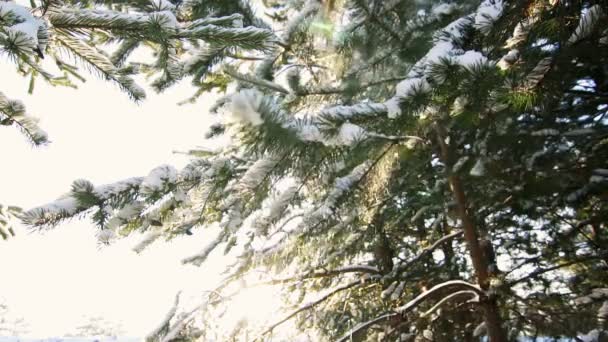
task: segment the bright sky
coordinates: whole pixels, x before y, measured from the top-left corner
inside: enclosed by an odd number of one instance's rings
[[[26,209],[49,202],[68,190],[73,180],[84,177],[96,184],[113,182],[128,177],[144,175],[155,166],[169,162],[179,166],[188,160],[171,152],[201,145],[209,121],[208,107],[213,104],[213,98],[203,98],[195,105],[179,106],[175,104],[193,93],[186,81],[160,95],[148,91],[148,100],[138,105],[132,102],[114,86],[93,76],[77,90],[66,88],[53,88],[39,81],[33,95],[27,95],[27,81],[17,74],[10,62],[3,58],[0,62],[0,90],[10,98],[23,100],[29,114],[41,118],[41,124],[53,142],[47,147],[33,148],[15,128],[0,126],[0,203],[20,206]],[[143,336],[157,326],[171,305],[177,291],[187,285],[187,290],[212,287],[217,280],[221,262],[202,268],[181,265],[179,260],[200,250],[210,231],[198,230],[194,236],[168,243],[157,243],[141,255],[131,252],[135,239],[126,240],[107,248],[99,249],[94,236],[95,230],[87,220],[70,222],[42,235],[18,231],[18,236],[5,242],[0,241],[0,303],[7,303],[12,315],[25,317],[33,334],[38,337],[61,336],[83,322],[83,315],[104,317],[108,320],[121,323],[127,336]]]

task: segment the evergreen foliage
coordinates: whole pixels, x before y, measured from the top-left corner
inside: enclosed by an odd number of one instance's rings
[[[84,181],[75,182],[71,191],[58,201],[26,212],[24,222],[41,229],[78,215],[91,213],[105,242],[140,230],[148,233],[138,250],[161,237],[169,238],[209,226],[219,227],[219,234],[209,239],[199,253],[183,260],[203,267],[210,253],[237,253],[237,262],[227,269],[226,279],[199,309],[173,320],[173,312],[152,340],[170,341],[197,315],[203,318],[194,336],[211,339],[213,314],[230,305],[230,291],[242,284],[278,286],[285,294],[288,309],[284,317],[261,328],[241,324],[220,339],[251,337],[268,341],[286,322],[295,321],[301,332],[318,340],[474,341],[485,335],[493,342],[545,337],[600,341],[606,338],[608,310],[607,160],[608,58],[607,4],[602,1],[537,0],[515,1],[312,1],[265,1],[279,39],[270,47],[253,42],[242,47],[258,49],[264,53],[244,56],[219,46],[221,38],[194,55],[200,71],[221,58],[231,57],[232,63],[218,72],[237,83],[215,108],[224,121],[209,136],[230,135],[233,142],[217,152],[201,151],[182,171],[163,165],[146,176],[98,187]],[[225,33],[224,28],[198,31],[189,26],[190,37]],[[119,16],[90,21],[115,30]],[[178,81],[161,63],[156,66],[168,79]],[[243,19],[255,24],[261,20],[244,14]],[[207,13],[202,2],[192,13]],[[124,34],[125,39],[143,38]]]
[[[120,1],[95,2],[81,1],[59,1],[31,0],[31,8],[11,1],[1,0],[0,5],[0,54],[14,64],[18,73],[30,78],[29,92],[33,93],[36,80],[40,77],[53,86],[63,86],[76,87],[76,82],[86,80],[77,65],[114,83],[134,101],[143,100],[146,95],[143,89],[135,83],[134,76],[142,74],[155,79],[150,83],[153,89],[160,92],[183,77],[194,76],[195,84],[205,91],[218,87],[225,87],[225,81],[216,77],[211,68],[223,61],[228,53],[238,53],[241,49],[265,51],[274,39],[273,33],[266,28],[254,26],[251,8],[244,1],[225,9],[218,5],[206,8],[210,11],[200,11],[200,1],[190,1],[183,4],[162,0],[124,2]],[[47,135],[37,124],[37,120],[26,113],[23,102],[7,98],[0,90],[0,125],[18,127],[35,147],[49,142]],[[203,63],[196,49],[222,51]],[[135,61],[131,56],[140,47],[144,47],[139,55],[153,55],[152,62]],[[0,230],[10,228],[0,222]]]
[[[4,241],[10,237],[16,235],[13,228],[13,224],[17,221],[18,216],[20,215],[22,211],[20,208],[12,206],[5,206],[0,203],[0,236]]]
[[[179,4],[164,0],[124,2],[120,1],[95,2],[81,1],[31,1],[31,9],[11,1],[0,1],[0,51],[14,63],[19,73],[32,78],[29,91],[33,91],[35,78],[41,77],[52,85],[75,86],[74,81],[84,81],[77,66],[70,63],[66,58],[74,59],[90,71],[118,85],[131,99],[138,101],[145,98],[145,91],[134,82],[133,76],[140,73],[156,77],[151,84],[156,91],[161,91],[184,77],[196,75],[199,83],[211,67],[226,57],[223,53],[208,61],[205,65],[197,64],[191,60],[199,58],[193,48],[210,49],[220,49],[225,53],[247,49],[265,51],[274,39],[273,33],[266,28],[253,26],[251,19],[252,11],[248,4],[239,2],[239,6],[229,6],[231,10],[217,8],[209,11],[201,11],[199,1],[191,1]],[[154,58],[151,63],[137,62],[129,58],[139,46],[147,46],[146,54],[152,52]],[[0,114],[10,116],[7,105],[4,96],[0,94]],[[41,63],[50,59],[53,63]],[[35,144],[39,142],[30,136]]]

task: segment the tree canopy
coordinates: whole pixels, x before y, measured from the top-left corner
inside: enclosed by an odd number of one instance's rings
[[[106,41],[123,40],[120,51],[131,41],[150,41],[159,58],[152,70],[161,73],[158,90],[190,75],[198,89],[197,96],[219,86],[226,92],[213,109],[221,122],[212,127],[207,137],[230,136],[230,143],[218,150],[192,150],[192,162],[181,170],[163,164],[146,175],[98,187],[85,180],[75,181],[70,192],[55,202],[28,211],[21,216],[26,223],[43,230],[73,216],[90,215],[99,228],[99,236],[105,243],[139,230],[147,233],[138,250],[160,238],[170,238],[213,226],[219,230],[196,255],[186,257],[183,262],[203,266],[211,253],[238,254],[224,281],[198,309],[181,316],[169,311],[166,322],[149,339],[165,341],[218,336],[211,326],[219,311],[230,305],[230,293],[241,286],[277,286],[285,294],[287,313],[262,328],[239,324],[220,338],[268,340],[290,320],[313,340],[474,341],[485,335],[492,342],[544,337],[599,341],[606,338],[608,312],[606,202],[608,175],[608,78],[607,4],[602,1],[537,0],[515,1],[310,1],[264,1],[270,25],[241,7],[224,8],[223,16],[245,18],[259,37],[224,41],[216,37],[199,46],[189,40],[208,38],[191,24],[174,26],[162,38],[183,43],[184,54],[200,58],[197,62],[170,53],[164,40],[147,36],[137,20],[133,23],[91,14],[88,30],[103,20]],[[191,1],[187,12],[215,29],[208,16],[222,12],[214,7],[227,1]],[[178,77],[168,69],[173,60],[182,72]],[[80,24],[78,14],[58,22]]]

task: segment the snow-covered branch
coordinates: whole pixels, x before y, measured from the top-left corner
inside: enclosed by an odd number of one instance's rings
[[[443,298],[432,307],[421,315],[423,317],[427,316],[431,314],[441,307],[444,304],[457,297],[464,295],[468,295],[472,297],[472,300],[479,297],[479,295],[477,292],[469,290],[465,290],[461,291],[458,291],[451,294]]]
[[[187,264],[191,263],[197,266],[199,266],[206,260],[209,255],[221,242],[225,240],[227,234],[226,232],[222,232],[211,241],[198,253],[189,257],[185,258],[181,261],[183,264]]]
[[[170,322],[173,318],[177,312],[179,304],[179,298],[182,292],[178,292],[175,297],[174,302],[172,306],[163,319],[159,325],[146,336],[145,341],[148,342],[158,341],[162,338],[163,332],[167,331],[170,326]]]
[[[404,314],[410,311],[416,307],[424,301],[430,296],[442,290],[449,288],[458,288],[472,291],[473,292],[480,296],[485,296],[485,292],[478,286],[461,280],[451,280],[434,286],[430,289],[422,293],[412,300],[404,305],[395,309],[395,313]]]
[[[404,305],[393,310],[395,312],[385,314],[368,321],[359,324],[350,330],[339,339],[338,342],[344,342],[348,341],[350,337],[365,330],[373,325],[389,319],[396,316],[402,316],[414,309],[428,298],[437,292],[445,289],[457,287],[466,289],[466,292],[471,292],[481,296],[485,293],[477,286],[461,280],[452,280],[437,285],[419,295],[415,298]],[[450,294],[448,297],[452,298]]]
[[[335,342],[347,342],[352,340],[353,336],[368,329],[370,327],[377,324],[384,322],[390,322],[391,318],[395,317],[399,315],[398,313],[386,313],[368,321],[363,322],[358,324],[352,328],[340,338]]]
[[[53,225],[64,219],[72,217],[93,207],[101,205],[107,200],[117,196],[124,195],[137,191],[144,180],[144,177],[135,177],[118,182],[106,185],[95,187],[87,181],[81,180],[74,182],[72,192],[49,204],[29,210],[25,212],[22,219],[27,224],[33,227],[37,227]],[[85,195],[87,200],[83,202]]]
[[[1,91],[0,94],[0,125],[10,126],[11,125],[16,125],[34,145],[43,145],[49,142],[47,135],[38,125],[37,119],[29,116],[26,114],[25,107],[21,101],[13,100],[8,99]]]
[[[448,60],[465,68],[470,68],[478,64],[488,63],[488,59],[480,52],[471,50],[467,51],[458,48],[454,41],[462,37],[462,31],[464,26],[470,26],[487,29],[493,22],[502,15],[503,5],[502,0],[484,0],[479,6],[476,11],[468,16],[460,18],[452,22],[443,28],[442,32],[448,35],[448,38],[437,35],[434,44],[424,57],[418,60],[409,72],[408,77],[397,85],[395,96],[385,102],[388,108],[388,117],[395,118],[402,114],[401,105],[404,102],[418,94],[429,92],[431,88],[428,81],[430,68],[435,64],[443,60]]]

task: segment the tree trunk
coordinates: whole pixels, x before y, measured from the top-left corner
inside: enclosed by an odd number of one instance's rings
[[[459,177],[451,172],[452,160],[449,148],[445,141],[447,134],[446,130],[439,124],[435,125],[438,141],[441,151],[442,159],[445,165],[452,194],[456,203],[458,216],[461,220],[465,238],[479,286],[484,290],[487,290],[489,286],[488,265],[483,253],[479,245],[479,239],[475,225],[467,210],[467,202],[463,185]],[[502,321],[496,301],[492,298],[482,300],[481,304],[484,311],[484,316],[490,342],[507,342],[506,335],[502,326]]]
[[[455,265],[453,261],[455,253],[451,242],[443,244],[441,248],[445,256],[445,264],[448,269],[448,272],[451,278],[454,278],[458,276],[458,271],[455,267]],[[440,225],[441,236],[446,236],[452,234],[452,229],[448,226],[447,222],[447,218],[444,217]]]

